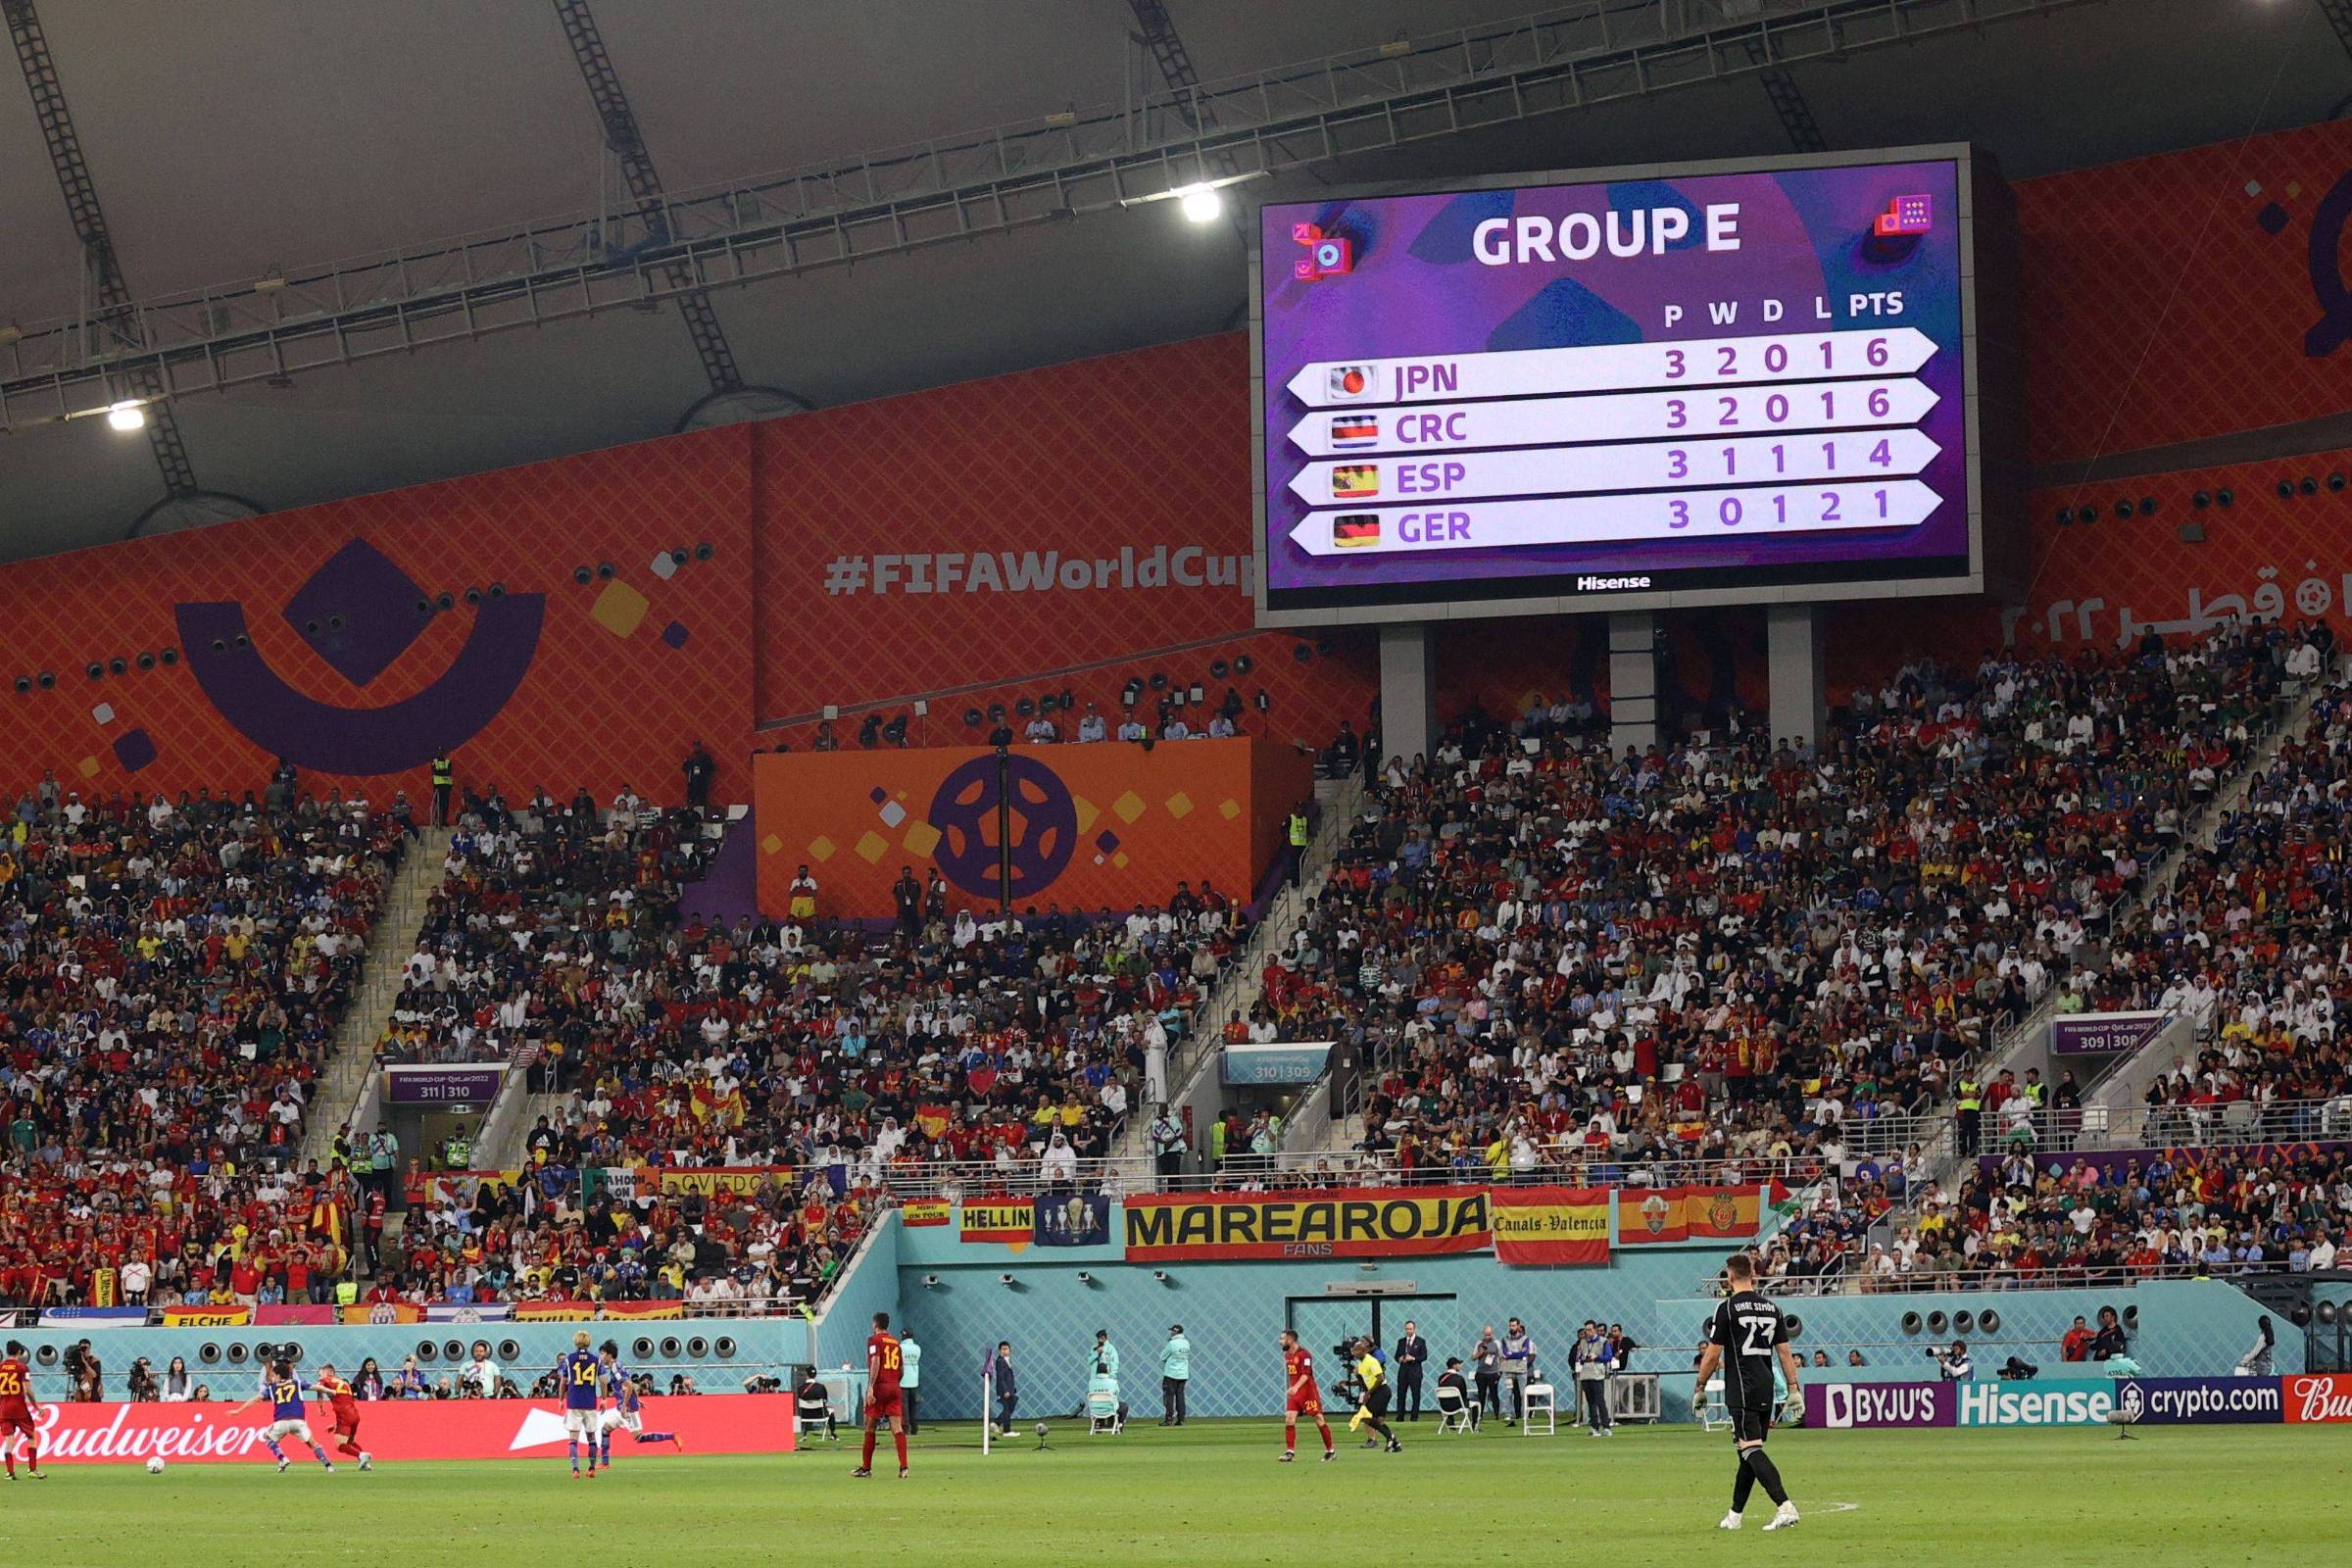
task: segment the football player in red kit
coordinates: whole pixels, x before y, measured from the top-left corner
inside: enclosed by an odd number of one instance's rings
[[[904,1429],[903,1353],[899,1340],[889,1333],[890,1314],[878,1311],[872,1318],[874,1330],[868,1341],[868,1365],[869,1381],[865,1408],[863,1458],[853,1474],[857,1477],[869,1477],[878,1422],[886,1418],[895,1441],[902,1478],[908,1476],[906,1436]]]
[[[361,1448],[357,1441],[361,1418],[361,1413],[356,1392],[352,1385],[340,1377],[332,1363],[322,1364],[314,1387],[329,1400],[333,1418],[333,1431],[337,1451],[357,1459],[362,1471],[372,1470],[372,1456]]]
[[[1310,1353],[1300,1345],[1295,1332],[1285,1329],[1280,1336],[1287,1384],[1284,1462],[1294,1462],[1298,1419],[1301,1414],[1310,1415],[1322,1438],[1326,1463],[1335,1459],[1333,1435],[1323,1410]]]
[[[16,1448],[21,1438],[27,1453],[29,1474],[35,1479],[46,1479],[38,1464],[38,1434],[35,1424],[40,1408],[31,1392],[31,1375],[25,1358],[27,1349],[22,1342],[10,1341],[6,1347],[6,1358],[0,1360],[0,1452],[4,1452],[8,1480],[16,1479]]]

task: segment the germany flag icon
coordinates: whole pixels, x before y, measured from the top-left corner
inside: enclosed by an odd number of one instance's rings
[[[1352,548],[1375,547],[1381,542],[1380,517],[1375,514],[1336,515],[1333,522],[1333,543],[1336,548]]]

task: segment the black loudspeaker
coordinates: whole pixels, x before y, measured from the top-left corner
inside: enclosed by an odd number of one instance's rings
[[[2122,1314],[2122,1321],[2127,1330],[2133,1332],[2137,1331],[2139,1316],[2139,1311],[2136,1303],[2126,1307]]]
[[[452,1362],[459,1362],[467,1358],[467,1348],[464,1341],[454,1339],[446,1341],[443,1348],[445,1358]]]
[[[710,1351],[710,1346],[708,1341],[698,1336],[688,1339],[685,1346],[687,1357],[691,1360],[700,1361],[708,1358]]]
[[[1785,1321],[1788,1332],[1792,1341],[1802,1338],[1804,1328],[1803,1319],[1798,1314],[1786,1314]]]
[[[2216,500],[2219,506],[2227,509],[2234,505],[2234,492],[2232,488],[2223,487],[2216,492]]]
[[[1983,1333],[1989,1335],[1999,1332],[2001,1319],[1997,1310],[1988,1308],[1978,1314],[1978,1326]]]
[[[1948,1329],[1948,1319],[1940,1309],[1930,1311],[1926,1321],[1926,1327],[1931,1334],[1940,1336]]]
[[[1905,1311],[1899,1321],[1900,1331],[1907,1336],[1917,1336],[1921,1331],[1923,1326],[1920,1314],[1915,1311]]]
[[[1963,1309],[1954,1314],[1952,1321],[1954,1332],[1964,1336],[1974,1332],[1976,1320],[1973,1312]]]
[[[632,1358],[640,1361],[650,1359],[655,1352],[655,1344],[651,1338],[640,1336],[631,1343]]]
[[[436,1347],[428,1340],[421,1340],[415,1346],[414,1354],[420,1363],[431,1363],[437,1361],[439,1352]]]
[[[45,1344],[37,1348],[34,1358],[37,1365],[48,1367],[56,1365],[60,1358],[59,1349],[53,1345]],[[199,1355],[208,1361],[217,1360],[220,1352],[218,1345],[206,1345]]]
[[[713,1341],[713,1348],[719,1359],[733,1359],[737,1353],[738,1348],[737,1342],[730,1336],[722,1336]]]
[[[2208,491],[2201,489],[2193,493],[2191,500],[2192,508],[2199,510],[2204,510],[2212,504],[2212,496]]]
[[[664,1337],[660,1344],[661,1354],[664,1359],[675,1360],[681,1355],[683,1348],[680,1341],[674,1337]]]
[[[509,1339],[500,1341],[497,1347],[497,1352],[503,1362],[512,1363],[519,1359],[522,1351],[517,1342]]]
[[[2340,1315],[2337,1303],[2331,1300],[2324,1300],[2318,1303],[2315,1314],[2318,1322],[2325,1326],[2331,1326],[2336,1323]]]
[[[304,1347],[297,1341],[287,1341],[278,1347],[279,1354],[292,1363],[299,1365],[305,1358]]]
[[[2307,1303],[2298,1303],[2288,1313],[2290,1323],[2297,1328],[2307,1327],[2312,1320],[2312,1309]]]
[[[240,1342],[231,1342],[225,1348],[225,1358],[231,1365],[242,1365],[249,1359],[250,1353],[247,1346]]]

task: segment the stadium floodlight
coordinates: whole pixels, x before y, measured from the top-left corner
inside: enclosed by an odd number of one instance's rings
[[[926,1274],[921,1282],[926,1289],[937,1289],[941,1284],[941,1278],[936,1274]]]
[[[1008,1272],[999,1274],[999,1283],[1009,1288],[1014,1282],[1014,1276]]]
[[[1152,1273],[1153,1280],[1162,1283],[1167,1283],[1169,1276],[1165,1270],[1155,1269]]]
[[[1220,193],[1213,185],[1198,184],[1183,188],[1177,193],[1181,211],[1186,219],[1197,223],[1213,222],[1222,217],[1225,204]]]
[[[1077,1282],[1083,1285],[1092,1285],[1093,1278],[1090,1272],[1082,1270],[1076,1274]]]
[[[107,419],[111,428],[121,432],[129,432],[141,429],[147,421],[143,404],[138,400],[128,399],[115,402],[108,409]]]

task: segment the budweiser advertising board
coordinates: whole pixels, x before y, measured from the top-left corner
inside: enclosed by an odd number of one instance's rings
[[[261,1437],[269,1416],[261,1405],[231,1419],[232,1403],[60,1403],[44,1405],[38,1423],[42,1463],[138,1461],[151,1457],[192,1462],[271,1461]],[[567,1441],[561,1409],[548,1401],[510,1399],[439,1401],[363,1401],[358,1444],[380,1461],[563,1458]],[[793,1400],[782,1394],[655,1396],[646,1402],[643,1425],[649,1430],[675,1433],[689,1454],[788,1452],[794,1448]],[[667,1458],[681,1450],[667,1444],[639,1444],[624,1431],[613,1433],[615,1459]],[[310,1418],[315,1436],[333,1453],[330,1412],[314,1402]],[[289,1457],[309,1464],[312,1455],[297,1442],[284,1445]],[[23,1440],[11,1442],[22,1458]]]
[[[2328,1423],[2352,1422],[2352,1374],[2305,1374],[2283,1378],[2283,1417],[2289,1423]]]

